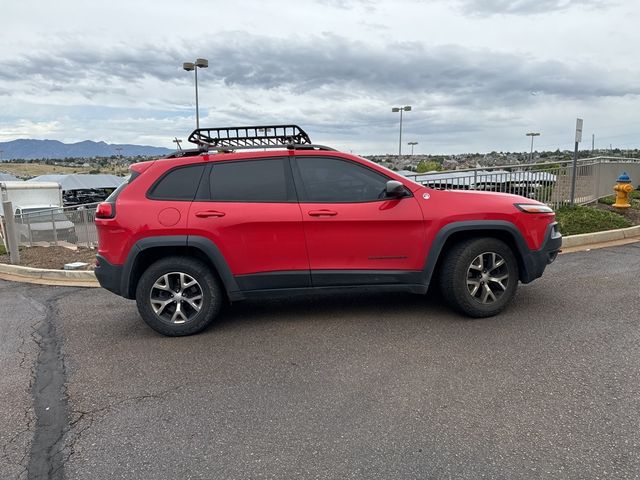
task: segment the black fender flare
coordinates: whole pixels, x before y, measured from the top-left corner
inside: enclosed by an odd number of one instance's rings
[[[132,273],[140,254],[146,250],[153,248],[164,247],[187,247],[196,249],[206,256],[215,268],[230,299],[235,300],[241,297],[240,290],[230,269],[225,259],[220,250],[214,242],[207,238],[200,236],[173,235],[171,236],[162,236],[146,237],[137,241],[132,247],[123,266],[121,291],[126,298],[134,298],[136,293],[131,291],[133,283]]]
[[[521,261],[520,276],[521,281],[526,282],[530,281],[532,266],[531,252],[522,234],[516,226],[512,223],[507,221],[493,220],[475,220],[473,221],[458,221],[447,224],[438,231],[431,245],[423,270],[425,277],[425,284],[429,284],[438,261],[441,256],[443,248],[446,242],[453,234],[461,232],[486,231],[498,231],[508,233],[513,239],[517,249],[515,253]]]

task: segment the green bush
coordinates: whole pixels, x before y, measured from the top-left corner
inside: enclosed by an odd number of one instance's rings
[[[628,227],[632,226],[631,221],[624,217],[616,213],[591,207],[577,206],[562,206],[556,212],[556,216],[559,226],[560,232],[564,235],[571,235],[601,231]]]
[[[3,244],[3,243],[0,242],[0,255],[3,255],[7,253],[6,249]]]

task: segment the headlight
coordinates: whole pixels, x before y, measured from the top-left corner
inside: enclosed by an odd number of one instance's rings
[[[523,212],[530,213],[553,213],[553,209],[547,205],[539,204],[515,204],[513,205]]]

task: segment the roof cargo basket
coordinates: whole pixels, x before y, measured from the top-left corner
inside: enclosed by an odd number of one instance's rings
[[[201,150],[217,149],[223,151],[229,151],[241,149],[262,148],[300,148],[328,150],[334,150],[328,147],[312,144],[308,134],[297,125],[267,125],[263,126],[224,127],[216,128],[201,128],[194,130],[188,138],[189,142],[197,144]]]

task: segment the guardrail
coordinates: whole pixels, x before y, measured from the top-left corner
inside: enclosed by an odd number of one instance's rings
[[[594,157],[579,160],[574,171],[573,160],[565,161],[530,164],[523,164],[425,173],[405,176],[423,185],[435,188],[481,190],[517,194],[544,202],[555,208],[572,203],[585,204],[594,202],[601,198],[612,194],[612,188],[617,177],[624,171],[628,173],[637,186],[640,182],[640,158]],[[574,174],[577,182],[573,198],[571,194]]]

